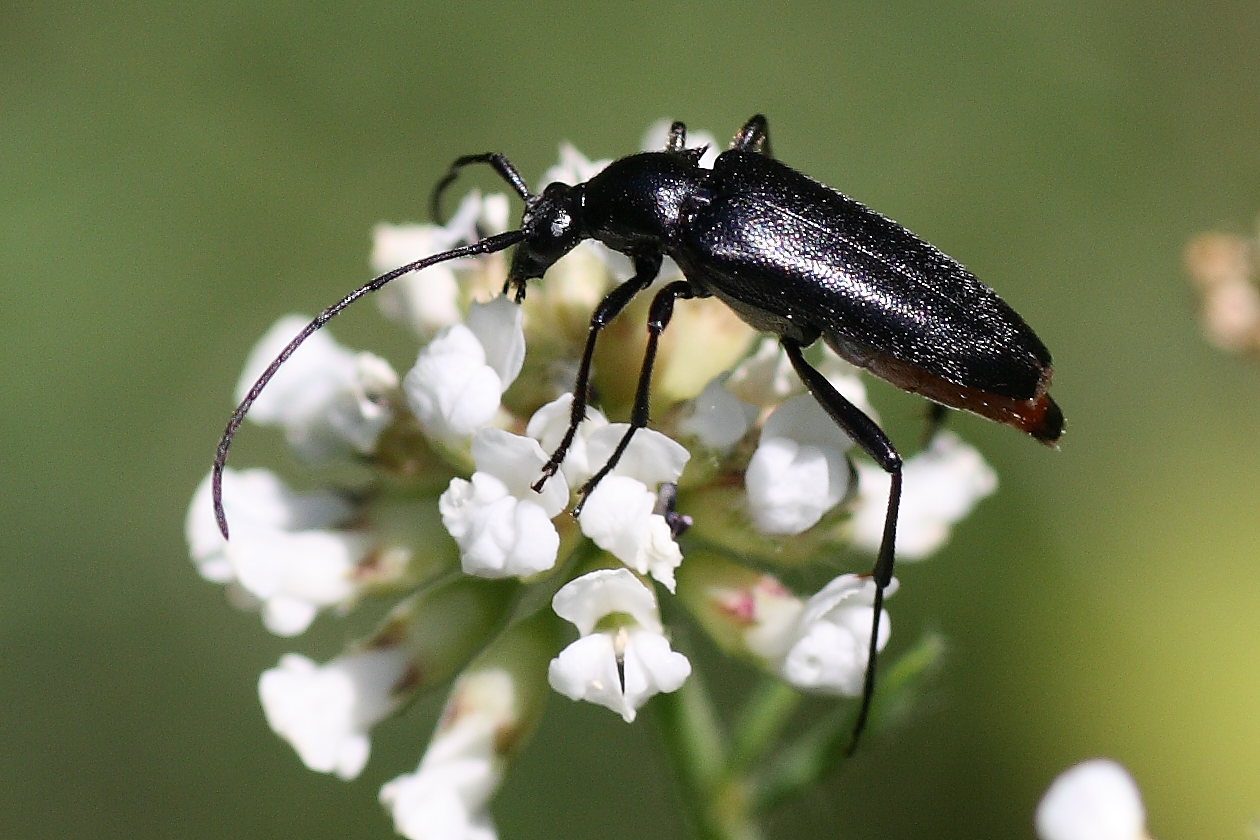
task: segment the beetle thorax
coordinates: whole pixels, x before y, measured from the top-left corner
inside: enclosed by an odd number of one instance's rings
[[[616,250],[628,253],[645,249],[659,252],[664,250],[677,231],[684,201],[704,183],[707,171],[699,167],[698,160],[703,148],[679,152],[653,152],[637,154],[615,161],[586,183],[582,211],[584,224],[590,235]]]

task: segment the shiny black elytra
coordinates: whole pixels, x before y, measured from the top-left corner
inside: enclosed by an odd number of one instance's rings
[[[538,277],[584,239],[596,239],[633,260],[634,275],[612,290],[595,309],[578,372],[568,430],[534,486],[537,491],[557,471],[586,412],[592,358],[599,333],[635,296],[653,283],[666,255],[677,261],[685,278],[660,288],[650,306],[647,344],[629,428],[609,460],[580,491],[582,498],[617,464],[635,432],[649,423],[649,388],[657,345],[678,299],[716,296],[754,328],[777,335],[798,376],[828,414],[892,479],[881,545],[871,575],[875,584],[874,613],[863,695],[848,750],[853,751],[868,717],[875,684],[878,636],[884,592],[893,575],[895,538],[902,484],[902,459],[884,432],[805,360],[801,349],[821,339],[839,355],[907,391],[921,394],[942,407],[966,410],[1014,427],[1052,446],[1063,432],[1063,414],[1047,392],[1052,375],[1051,354],[1021,317],[962,265],[895,222],[772,158],[766,120],[759,114],[746,123],[710,171],[699,164],[704,148],[687,149],[684,123],[673,123],[665,150],[621,157],[582,185],[552,184],[532,195],[514,166],[500,153],[460,156],[434,190],[432,205],[436,220],[442,193],[467,164],[489,164],[526,202],[520,228],[413,262],[375,278],[323,312],[292,340],[260,377],[233,414],[219,444],[213,471],[214,506],[220,530],[229,536],[222,500],[222,475],[231,441],[253,402],[280,367],[306,338],[354,301],[403,274],[456,258],[500,251],[516,245],[504,291],[523,301],[527,281]]]

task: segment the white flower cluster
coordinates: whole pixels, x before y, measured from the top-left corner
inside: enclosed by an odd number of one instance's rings
[[[225,471],[223,489],[233,540],[221,538],[212,515],[208,480],[196,491],[186,524],[190,550],[201,576],[228,587],[236,604],[261,611],[267,629],[284,636],[300,635],[322,611],[345,611],[367,596],[415,592],[395,608],[378,631],[323,665],[293,653],[261,676],[259,691],[268,722],[313,770],[354,779],[370,757],[370,730],[419,691],[458,676],[446,713],[417,771],[387,784],[380,795],[405,837],[475,840],[497,836],[487,806],[508,761],[540,714],[544,683],[569,698],[600,704],[631,721],[650,697],[682,687],[693,664],[672,646],[658,608],[657,588],[676,596],[726,648],[747,656],[799,689],[848,696],[859,696],[870,647],[874,586],[865,576],[840,575],[811,596],[797,596],[770,575],[748,571],[738,558],[757,555],[765,564],[798,562],[847,540],[875,550],[887,496],[887,479],[880,470],[849,462],[851,443],[800,385],[775,341],[761,342],[716,300],[700,300],[680,308],[658,354],[653,413],[671,433],[638,429],[612,470],[585,496],[579,518],[564,515],[585,483],[607,463],[631,427],[588,407],[558,471],[535,491],[544,466],[570,426],[573,370],[594,304],[625,274],[625,260],[598,245],[583,245],[556,265],[520,306],[502,295],[503,255],[456,260],[396,280],[377,297],[388,316],[408,326],[423,346],[403,378],[379,357],[347,350],[322,330],[297,350],[255,404],[249,419],[279,426],[304,462],[340,465],[350,490],[294,491],[266,470]],[[905,558],[930,553],[995,482],[990,468],[954,435],[942,433],[928,450],[907,460],[898,551]],[[383,269],[505,229],[506,200],[472,194],[445,226],[380,226],[373,261]],[[628,409],[639,362],[635,352],[602,353],[596,355],[592,390],[620,412]],[[579,637],[562,649],[548,637],[550,664],[526,669],[505,654],[541,618],[552,635],[572,624]],[[726,559],[684,564],[678,535],[690,521],[673,511],[674,488],[711,544],[737,546]],[[245,393],[258,373],[306,320],[293,316],[277,323],[250,355],[237,392]],[[829,356],[819,366],[840,393],[873,415],[854,369]],[[566,146],[550,180],[583,181],[601,168]],[[521,613],[530,586],[552,593],[550,611]],[[706,335],[703,352],[671,336]],[[685,439],[703,458],[684,476],[693,453],[673,438]],[[883,617],[878,647],[886,645],[891,623]],[[649,142],[659,148],[668,125],[661,124]]]

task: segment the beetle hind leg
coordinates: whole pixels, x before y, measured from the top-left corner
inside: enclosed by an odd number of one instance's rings
[[[871,633],[860,708],[846,753],[850,754],[855,750],[869,716],[875,687],[879,633],[885,591],[892,579],[895,560],[895,540],[902,486],[902,458],[881,428],[835,389],[825,377],[804,359],[800,344],[784,337],[781,342],[796,372],[809,391],[837,425],[891,477],[884,529],[876,562],[871,572],[875,588]]]

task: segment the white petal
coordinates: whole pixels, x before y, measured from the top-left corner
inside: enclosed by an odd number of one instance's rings
[[[468,327],[483,346],[486,364],[494,370],[499,377],[501,393],[507,389],[521,371],[525,355],[525,342],[523,330],[523,319],[521,307],[508,297],[502,295],[486,303],[472,303],[466,322]]]
[[[652,488],[662,483],[677,482],[691,454],[680,444],[663,434],[652,429],[643,428],[637,431],[614,469],[613,474],[631,477]],[[631,425],[624,423],[614,423],[591,431],[588,441],[588,456],[592,464],[603,465],[609,458]]]
[[[615,646],[610,634],[596,633],[583,636],[562,650],[549,666],[548,677],[551,688],[571,699],[596,703],[619,713],[628,721],[634,720],[635,711],[628,705],[620,683]]]
[[[409,273],[395,279],[375,294],[380,310],[389,318],[407,325],[421,338],[430,338],[441,329],[459,323],[463,318],[459,300],[477,283],[471,282],[479,270],[479,259],[462,258],[430,266],[421,272]],[[382,224],[374,228],[372,266],[377,273],[384,273],[400,266],[479,238],[478,223],[482,222],[490,232],[504,231],[507,207],[506,197],[498,194],[484,197],[475,189],[466,194],[445,226],[426,224],[394,225]]]
[[[283,424],[294,419],[303,419],[326,403],[345,378],[345,370],[353,364],[353,353],[336,342],[329,331],[319,330],[306,339],[278,371],[251,408],[249,419],[260,424]],[[255,345],[248,356],[235,391],[236,400],[241,400],[264,370],[282,350],[312,320],[306,316],[294,314],[279,319]]]
[[[360,353],[355,356],[353,378],[324,409],[323,415],[310,424],[297,435],[290,434],[290,442],[301,450],[308,459],[327,458],[342,452],[347,444],[353,451],[368,453],[374,449],[380,434],[394,417],[387,398],[399,386],[399,378],[391,365],[383,359],[370,353]]]
[[[470,808],[456,787],[443,778],[443,773],[452,769],[446,765],[430,770],[421,770],[415,773],[402,775],[385,784],[380,791],[380,801],[391,811],[396,832],[412,840],[494,840],[497,836],[488,814],[483,810]]]
[[[611,553],[628,566],[641,574],[650,574],[673,592],[675,583],[675,571],[682,561],[682,553],[664,517],[653,512],[657,502],[657,495],[636,479],[613,474],[606,477],[587,497],[579,521],[582,532],[601,548]]]
[[[758,447],[750,461],[745,477],[750,516],[758,530],[768,534],[798,534],[814,525],[846,495],[850,474],[845,454],[852,443],[809,395],[799,395],[784,402],[766,421]]]
[[[369,550],[369,536],[357,532],[307,531],[292,533],[240,529],[226,550],[235,578],[244,590],[262,602],[267,626],[271,632],[288,636],[304,632],[318,610],[352,601],[358,593],[355,571],[357,563]]]
[[[601,412],[588,405],[586,415],[570,445],[561,469],[570,487],[580,486],[603,464],[592,464],[589,453],[588,440],[594,431],[607,425],[608,421]],[[569,426],[573,398],[571,393],[567,393],[538,409],[530,419],[526,431],[528,436],[538,440],[543,450],[548,453],[554,452],[561,442]]]
[[[439,439],[448,440],[466,437],[492,421],[498,412],[503,389],[501,377],[486,361],[484,348],[472,331],[461,323],[445,330],[419,354],[416,364],[403,379],[403,387],[410,406],[427,433]]]
[[[1036,831],[1043,840],[1141,840],[1145,837],[1145,813],[1139,790],[1132,778],[1122,766],[1108,759],[1094,759],[1080,763],[1061,774],[1051,785],[1038,806],[1036,817]]]
[[[670,693],[680,688],[690,674],[691,666],[686,656],[671,649],[667,639],[663,635],[640,629],[631,629],[623,656],[626,704],[634,709],[639,708],[656,693]]]
[[[445,526],[460,547],[462,567],[465,573],[490,578],[528,576],[549,569],[554,565],[559,546],[559,535],[547,512],[535,501],[513,497],[498,478],[482,473],[475,473],[471,482],[455,478],[439,499],[439,509]]]
[[[325,329],[312,334],[285,363],[253,404],[248,418],[259,424],[283,426],[288,440],[298,456],[309,461],[326,461],[355,451],[370,452],[381,430],[393,416],[382,396],[396,386],[398,378],[386,361],[370,354],[355,353],[339,345]],[[243,398],[258,377],[287,343],[305,327],[309,319],[293,314],[278,321],[251,351],[237,386],[237,399]]]
[[[224,504],[234,535],[230,543],[224,541],[215,524],[210,499],[209,475],[196,490],[185,525],[193,559],[203,577],[235,588],[232,594],[239,607],[262,610],[267,629],[278,635],[291,636],[305,631],[320,609],[353,600],[359,592],[354,572],[357,563],[370,549],[370,533],[333,530],[354,515],[354,508],[343,496],[328,492],[296,493],[267,470],[228,471],[224,472]]]
[[[654,592],[627,569],[604,569],[587,573],[565,584],[553,597],[552,606],[557,615],[575,625],[583,636],[590,634],[601,619],[613,613],[627,613],[641,627],[658,632],[662,630]]]
[[[799,688],[845,696],[861,695],[868,660],[873,609],[874,585],[869,579],[853,575],[842,575],[832,581],[805,604],[796,633],[796,640],[789,649],[780,668],[786,681]],[[877,650],[883,650],[891,633],[890,618],[885,610],[882,614]],[[895,579],[885,591],[886,596],[896,592]]]
[[[379,309],[388,319],[404,324],[418,336],[427,338],[444,328],[460,322],[462,315],[459,305],[460,286],[452,263],[440,263],[422,271],[409,273],[398,277],[382,288],[375,295]],[[378,224],[373,231],[374,244],[371,260],[373,270],[382,273],[441,251],[432,225],[400,225]]]
[[[676,691],[690,674],[690,663],[684,655],[671,650],[667,640],[659,633],[636,628],[623,628],[616,631],[586,635],[565,648],[550,665],[549,682],[556,691],[573,699],[596,703],[619,713],[628,722],[633,722],[639,708],[657,693]],[[624,664],[620,672],[617,665],[619,653]]]
[[[560,514],[567,505],[569,498],[569,487],[563,476],[557,476],[548,481],[541,492],[535,492],[531,485],[537,481],[548,455],[533,438],[513,434],[499,429],[488,428],[478,431],[472,443],[472,453],[479,472],[492,475],[502,482],[507,492],[518,499],[532,502],[544,510],[549,518]]]
[[[754,353],[734,368],[726,384],[727,388],[743,401],[757,406],[766,407],[776,405],[801,390],[802,386],[781,346],[775,339],[762,339]]]
[[[462,565],[466,573],[486,577],[530,576],[554,566],[559,546],[559,535],[551,519],[564,510],[570,494],[564,476],[554,476],[539,494],[530,487],[540,474],[546,455],[535,440],[497,429],[484,428],[473,438],[472,451],[478,469],[470,482],[454,478],[438,502],[445,526],[460,546]]]
[[[525,577],[553,568],[559,548],[559,534],[546,511],[535,502],[510,495],[500,480],[478,471],[471,482],[455,478],[436,502],[444,525],[460,548],[460,562],[465,573],[487,578]]]
[[[744,436],[751,427],[757,415],[756,407],[741,400],[724,386],[726,374],[711,381],[694,401],[692,413],[680,423],[679,428],[687,434],[695,436],[705,448],[721,452],[727,451]]]

